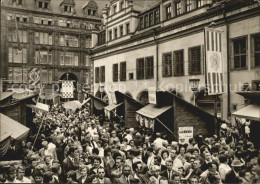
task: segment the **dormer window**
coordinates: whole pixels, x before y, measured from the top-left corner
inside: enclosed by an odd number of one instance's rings
[[[98,7],[95,1],[94,0],[90,0],[82,7],[84,12],[85,12],[85,15],[90,16],[98,17],[98,12],[97,14]]]
[[[70,13],[74,12],[74,8],[72,6],[64,5],[64,12],[72,12]]]
[[[74,13],[75,12],[75,8],[73,7],[75,7],[75,3],[74,0],[63,0],[60,5],[62,12],[69,13]]]
[[[48,2],[46,1],[38,1],[37,5],[39,7],[37,8],[45,9],[49,9],[49,0]]]
[[[12,0],[12,4],[15,5],[23,5],[23,0]]]

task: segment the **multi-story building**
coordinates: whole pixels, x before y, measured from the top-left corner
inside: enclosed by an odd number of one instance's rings
[[[221,113],[222,118],[226,119],[230,117],[231,113],[244,106],[246,102],[244,101],[243,97],[235,93],[250,85],[251,90],[259,90],[260,70],[259,46],[260,44],[260,6],[259,1],[250,0],[240,1],[233,0],[229,1],[195,0],[171,0],[155,1],[145,10],[135,5],[135,2],[128,0],[113,0],[103,11],[103,29],[98,34],[98,45],[93,49],[94,69],[94,90],[96,97],[100,97],[101,86],[105,90],[102,95],[103,100],[108,100],[112,104],[113,91],[119,91],[129,96],[146,105],[148,101],[148,88],[153,87],[158,91],[168,91],[176,93],[178,96],[191,103],[195,102],[196,106],[214,114],[214,97],[206,95],[204,91],[206,85],[205,78],[205,60],[204,33],[205,27],[212,27],[223,32],[220,45],[222,50],[225,93],[217,98],[218,113]],[[190,89],[189,81],[193,76],[200,80],[200,87],[195,96]]]
[[[100,10],[105,6],[104,1],[99,1],[91,0],[87,1],[77,0],[3,0],[1,4],[1,77],[7,79],[10,83],[27,84],[31,86],[39,84],[51,84],[60,80],[74,80],[79,84],[92,84],[92,77],[91,63],[89,58],[90,54],[90,50],[94,45],[96,37],[93,33],[97,31],[101,25]]]

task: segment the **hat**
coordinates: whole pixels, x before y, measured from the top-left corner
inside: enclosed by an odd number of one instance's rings
[[[236,159],[234,161],[233,159],[231,166],[234,167],[242,167],[243,165],[243,164],[240,160]]]
[[[48,142],[47,141],[43,141],[42,144],[43,146],[47,146],[48,144]]]

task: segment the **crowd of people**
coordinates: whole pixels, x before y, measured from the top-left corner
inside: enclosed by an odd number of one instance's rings
[[[254,183],[259,183],[259,150],[255,148],[253,143],[245,139],[235,128],[228,124],[221,126],[220,136],[203,137],[202,134],[190,139],[188,144],[181,144],[174,140],[172,135],[162,132],[156,132],[142,127],[130,128],[125,127],[123,122],[112,121],[102,116],[91,116],[89,107],[86,107],[73,113],[67,113],[61,105],[52,108],[46,116],[40,112],[35,113],[30,133],[26,141],[23,141],[21,145],[12,146],[12,150],[17,150],[16,153],[9,151],[9,155],[22,159],[22,164],[16,165],[10,165],[4,169],[4,174],[0,181],[4,183],[110,183],[130,184],[134,183],[163,184],[171,183],[174,184],[202,184],[241,183],[245,184]],[[44,121],[37,137],[37,133],[42,121],[42,117],[46,117]]]

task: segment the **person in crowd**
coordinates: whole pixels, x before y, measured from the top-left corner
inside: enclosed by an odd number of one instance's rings
[[[112,183],[110,179],[107,177],[105,177],[105,169],[103,167],[99,167],[97,170],[97,174],[96,179],[95,177],[92,181],[92,183],[101,184],[108,184]]]
[[[7,174],[5,183],[15,183],[16,170],[14,166],[10,166],[7,171],[6,176]]]
[[[18,166],[17,171],[16,169],[17,172],[16,177],[14,181],[14,183],[31,183],[31,180],[24,176],[25,174],[25,168],[22,166]]]

